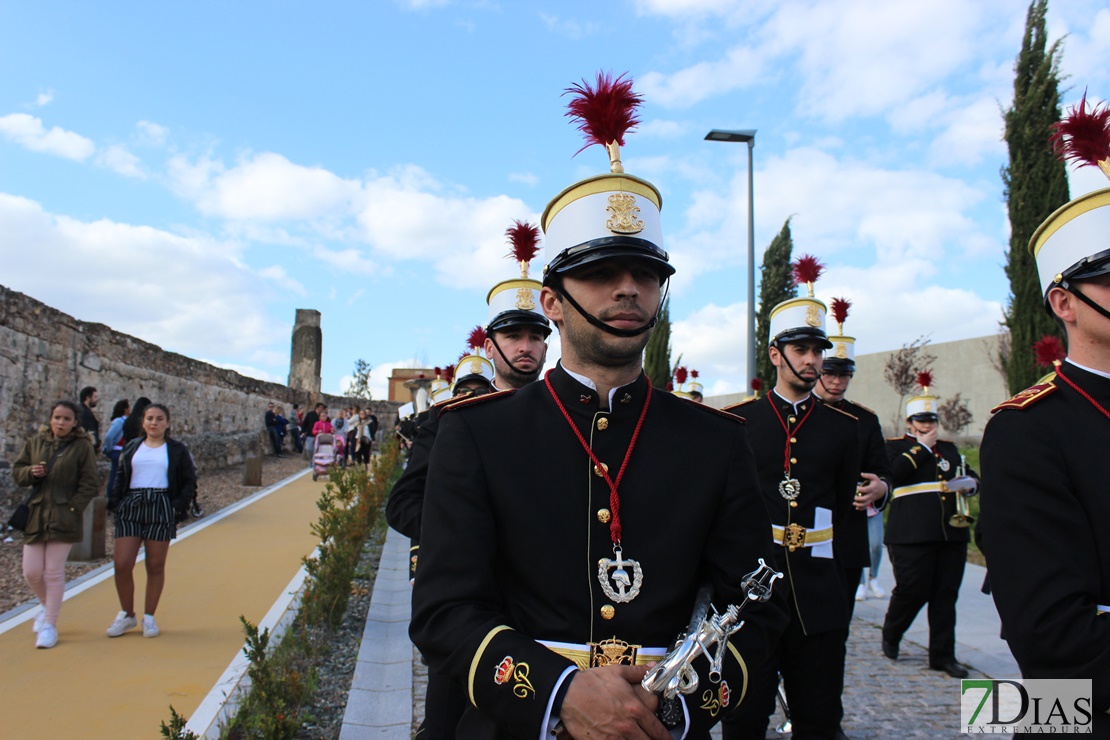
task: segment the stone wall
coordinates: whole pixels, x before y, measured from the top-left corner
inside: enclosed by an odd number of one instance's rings
[[[18,494],[11,481],[10,467],[28,437],[46,422],[51,404],[58,399],[75,400],[82,386],[96,386],[101,402],[95,410],[101,421],[101,434],[105,433],[114,402],[144,396],[170,407],[172,433],[190,444],[202,471],[239,463],[247,456],[268,449],[262,421],[268,400],[286,405],[287,415],[293,402],[306,406],[321,400],[333,409],[352,402],[341,397],[294,390],[282,385],[251,378],[174,353],[101,324],[83,322],[16,291],[0,286],[0,514],[4,517]],[[379,401],[370,403],[382,429],[391,430],[397,404]]]

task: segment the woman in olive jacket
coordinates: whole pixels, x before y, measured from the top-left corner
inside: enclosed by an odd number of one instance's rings
[[[29,515],[23,538],[23,575],[44,608],[34,621],[33,629],[37,633],[36,648],[52,648],[58,639],[56,626],[64,593],[65,581],[64,567],[72,544],[81,540],[83,510],[98,493],[99,481],[96,465],[96,453],[88,434],[78,426],[79,408],[71,401],[58,401],[52,408],[49,424],[28,440],[12,468],[12,476],[18,486],[34,488],[28,501]]]

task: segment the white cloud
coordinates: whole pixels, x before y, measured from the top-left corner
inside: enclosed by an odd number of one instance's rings
[[[48,130],[44,126],[42,120],[29,114],[13,113],[0,118],[0,133],[10,140],[30,150],[49,154],[79,161],[88,158],[96,149],[92,141],[76,133],[62,129],[56,126]]]
[[[264,313],[271,290],[262,280],[240,264],[238,244],[198,237],[185,237],[148,227],[103,220],[88,222],[49,213],[37,203],[26,198],[0,193],[0,253],[21,255],[21,259],[6,262],[3,283],[85,321],[102,322],[118,330],[190,356],[211,355],[213,347],[220,347],[220,360],[254,357],[288,343],[288,326],[272,320]]]
[[[247,377],[278,384],[284,385],[288,379],[287,377],[282,377],[262,369],[248,365],[226,362],[215,361],[202,358],[196,358],[204,362],[223,368],[231,370]]]
[[[388,400],[388,380],[394,369],[401,368],[416,368],[426,364],[415,358],[409,358],[373,366],[371,372],[369,386],[373,400]],[[344,393],[353,376],[349,374],[341,377],[334,392],[340,395]],[[351,366],[355,365],[352,360]]]
[[[649,72],[640,76],[636,84],[649,101],[668,107],[689,107],[707,98],[766,83],[765,61],[770,61],[759,50],[746,46],[737,46],[727,51],[721,60],[700,62],[671,74]]]
[[[659,119],[656,119],[645,122],[637,127],[636,132],[638,135],[668,139],[674,139],[687,135],[690,130],[690,126],[685,123],[671,120]]]
[[[136,136],[138,143],[150,147],[162,147],[166,142],[169,132],[167,128],[158,124],[145,120],[141,120],[136,125]]]
[[[180,192],[192,198],[202,213],[235,220],[284,221],[345,216],[353,210],[360,193],[359,181],[343,179],[325,169],[294,164],[280,154],[266,152],[243,158],[235,167],[227,168],[221,163],[204,156],[192,163],[181,156],[172,159],[170,172]]]
[[[43,107],[49,104],[54,98],[54,94],[53,90],[48,90],[40,93],[37,96],[34,105],[36,107]]]
[[[520,173],[510,173],[507,178],[512,182],[518,182],[530,186],[535,186],[539,180],[538,176],[530,172],[524,172]]]
[[[124,176],[140,179],[146,179],[147,175],[141,168],[141,160],[122,145],[116,144],[103,149],[97,154],[96,163]]]
[[[279,265],[273,265],[257,271],[260,276],[273,282],[283,289],[291,291],[300,296],[307,296],[307,292],[301,283],[288,275],[285,269]]]
[[[580,22],[576,19],[570,18],[562,18],[556,15],[540,13],[540,18],[549,31],[564,36],[573,40],[578,40],[595,33],[603,26],[595,21]]]

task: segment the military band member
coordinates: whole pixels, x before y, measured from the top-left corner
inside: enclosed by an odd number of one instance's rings
[[[744,417],[750,430],[764,504],[771,518],[776,568],[786,574],[790,620],[771,660],[751,674],[751,698],[723,724],[725,739],[763,739],[775,703],[776,670],[782,675],[795,738],[835,738],[839,731],[845,655],[851,600],[840,561],[841,532],[855,512],[853,505],[860,470],[857,422],[851,415],[816,400],[812,392],[819,379],[823,352],[832,346],[824,329],[826,306],[813,296],[812,285],[823,268],[809,256],[801,258],[795,268],[796,280],[809,285],[809,296],[782,302],[771,311],[769,355],[778,373],[775,387],[761,399],[749,399],[726,410]]]
[[[907,430],[903,437],[887,440],[887,452],[893,477],[893,488],[884,541],[888,547],[895,581],[882,631],[882,651],[890,660],[897,660],[902,637],[924,605],[928,604],[929,640],[928,654],[929,668],[963,679],[968,673],[955,657],[956,604],[965,567],[970,531],[967,520],[961,523],[957,497],[965,494],[950,489],[946,482],[965,475],[978,478],[977,473],[966,466],[955,444],[938,438],[937,396],[928,393],[933,376],[926,371],[919,374],[918,384],[924,391],[906,402]]]
[[[849,516],[838,540],[844,547],[838,548],[837,556],[847,573],[847,583],[855,601],[862,601],[868,592],[878,599],[886,596],[876,579],[882,551],[882,513],[890,488],[891,477],[880,421],[873,411],[844,397],[855,373],[854,350],[855,337],[844,335],[843,326],[852,304],[844,298],[834,298],[829,305],[839,333],[828,338],[833,347],[824,357],[820,379],[813,391],[819,400],[851,415],[858,420],[862,471],[853,507],[856,512]],[[865,578],[864,569],[870,567],[871,579]]]
[[[699,379],[699,371],[695,369],[690,369],[689,374],[690,380],[687,384],[686,389],[696,403],[704,403],[704,390],[703,385]]]
[[[652,184],[621,171],[618,151],[638,99],[627,80],[600,75],[596,89],[584,83],[572,104],[589,136],[607,145],[613,171],[570,186],[550,203],[542,216],[548,259],[540,301],[545,313],[559,328],[563,360],[541,383],[452,405],[443,415],[429,470],[424,508],[422,568],[414,589],[411,635],[427,659],[465,686],[470,703],[458,729],[461,737],[543,737],[552,731],[579,738],[594,736],[671,737],[656,714],[657,700],[640,686],[648,662],[659,659],[688,621],[699,584],[711,583],[717,607],[742,602],[742,576],[770,552],[767,517],[754,490],[754,466],[742,422],[652,388],[641,367],[642,353],[662,307],[662,286],[674,271],[662,246],[659,193]],[[745,613],[745,627],[729,639],[720,682],[710,680],[701,658],[693,664],[700,674],[699,691],[683,700],[679,730],[697,738],[745,698],[748,671],[760,663],[781,626],[781,596]],[[574,104],[588,99],[607,109],[616,98],[628,103],[624,124],[616,130],[593,125],[594,114]],[[698,458],[696,470],[671,462]]]
[[[528,277],[528,265],[537,252],[538,227],[517,221],[507,232],[514,259],[521,267],[521,278],[499,282],[488,294],[489,319],[486,327],[474,330],[467,341],[472,350],[452,368],[453,380],[446,390],[442,385],[433,388],[433,400],[440,401],[428,410],[428,415],[417,428],[412,455],[405,471],[395,484],[386,505],[387,522],[396,530],[410,538],[410,578],[415,578],[421,541],[422,513],[429,458],[438,433],[440,412],[453,400],[483,395],[493,390],[519,388],[534,382],[545,364],[550,323],[538,310],[540,282]],[[418,733],[422,740],[454,737],[457,723],[465,707],[466,697],[461,687],[435,668],[429,668],[424,718]]]
[[[1109,187],[1080,196],[1054,212],[1034,234],[1029,246],[1035,257],[1046,306],[1062,325],[1067,336],[1067,357],[1051,376],[1000,405],[987,425],[980,453],[984,479],[980,528],[995,601],[1007,641],[1024,677],[1032,679],[1091,679],[1094,736],[1110,737],[1110,576],[1110,503],[1105,462],[1110,443],[1110,241],[1110,191]],[[1077,143],[1072,128],[1091,115],[1084,100],[1059,129],[1065,156],[1098,166],[1110,177],[1110,127],[1103,125],[1101,137],[1087,146],[1094,155],[1082,159],[1072,154]],[[1106,105],[1094,110],[1108,120]]]

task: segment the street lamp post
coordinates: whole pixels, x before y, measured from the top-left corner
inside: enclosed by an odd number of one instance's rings
[[[751,383],[756,376],[755,317],[755,260],[754,237],[754,195],[753,152],[756,130],[721,130],[713,129],[705,136],[705,140],[746,143],[748,150],[748,262],[747,287],[747,336],[748,340],[747,363],[747,383]]]

